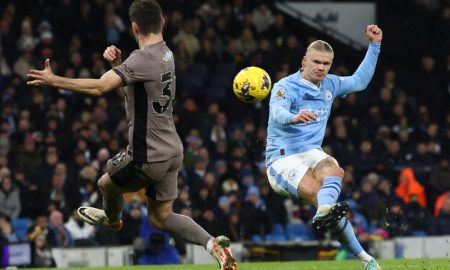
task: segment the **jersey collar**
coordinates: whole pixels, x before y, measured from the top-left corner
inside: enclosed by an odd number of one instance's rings
[[[321,84],[320,82],[319,86],[315,85],[315,84],[307,80],[302,78],[301,76],[301,72],[299,70],[300,81],[307,85],[315,90],[319,91],[320,89]]]

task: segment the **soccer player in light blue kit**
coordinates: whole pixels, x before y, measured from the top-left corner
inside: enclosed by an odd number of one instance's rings
[[[344,172],[335,159],[324,152],[321,147],[333,101],[337,97],[344,96],[352,92],[364,90],[369,83],[374,73],[380,49],[382,37],[382,30],[376,25],[368,25],[366,32],[370,42],[365,58],[352,76],[340,77],[328,74],[334,55],[332,47],[325,41],[317,40],[310,44],[302,61],[302,66],[300,71],[283,78],[275,84],[272,90],[270,101],[270,110],[266,151],[266,162],[268,178],[273,189],[279,194],[301,200],[318,208],[317,212],[312,221],[313,225],[318,228],[324,227],[357,257],[362,261],[365,270],[381,270],[375,259],[363,250],[354,233],[352,226],[345,217],[349,206],[344,202],[337,202],[341,189]]]

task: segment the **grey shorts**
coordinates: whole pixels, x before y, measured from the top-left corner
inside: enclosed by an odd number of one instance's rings
[[[146,188],[146,195],[151,198],[158,201],[163,201],[174,200],[177,196],[177,179],[178,173],[182,165],[183,156],[180,155],[165,161],[146,163],[132,161],[131,156],[126,153],[120,153],[107,162],[107,172],[114,184],[126,190],[138,190],[141,188]]]

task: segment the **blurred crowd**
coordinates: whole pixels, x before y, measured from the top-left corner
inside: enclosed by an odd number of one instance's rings
[[[74,94],[63,89],[32,88],[25,85],[28,69],[42,68],[44,59],[50,58],[54,73],[69,77],[99,77],[110,68],[102,58],[103,49],[114,43],[125,56],[137,48],[130,32],[127,10],[130,0],[41,1],[0,1],[0,236],[3,242],[30,241],[37,247],[40,266],[53,264],[45,251],[50,247],[133,244],[142,234],[146,214],[144,197],[140,193],[127,196],[127,205],[123,215],[125,226],[121,232],[112,232],[83,223],[74,210],[81,205],[102,207],[101,195],[95,182],[105,170],[106,160],[127,147],[127,125],[121,94],[113,92],[99,98]],[[283,198],[273,193],[266,179],[264,155],[268,107],[267,101],[255,104],[242,104],[233,96],[231,82],[237,71],[246,66],[259,66],[268,71],[274,81],[298,70],[302,56],[309,42],[318,38],[327,39],[335,49],[335,60],[331,73],[351,76],[364,55],[277,12],[272,1],[215,0],[201,1],[170,0],[161,2],[166,20],[164,31],[165,39],[174,52],[177,69],[177,97],[174,104],[177,129],[184,144],[184,167],[178,178],[179,196],[174,205],[175,211],[192,217],[212,235],[226,234],[234,241],[269,239],[279,225],[304,224],[310,231],[310,238],[322,237],[322,233],[311,230],[308,224],[315,210],[299,202]],[[379,2],[379,9],[385,11],[381,26],[386,33],[375,77],[367,90],[335,101],[324,143],[324,150],[334,156],[345,170],[341,198],[351,205],[349,216],[363,241],[401,236],[450,234],[450,82],[450,55],[447,51],[450,7],[444,1],[408,1],[406,6],[422,17],[433,16],[434,28],[444,30],[439,37],[444,50],[434,51],[434,43],[407,49],[393,53],[399,42],[392,33],[396,26],[393,20],[404,6]],[[409,20],[408,27],[424,37],[429,29],[417,27],[420,21]],[[403,61],[411,51],[422,54],[415,58]],[[293,240],[285,233],[281,240]],[[181,253],[184,245],[176,241]],[[417,41],[412,35],[409,46]]]

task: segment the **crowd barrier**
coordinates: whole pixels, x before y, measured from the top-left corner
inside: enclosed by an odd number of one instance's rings
[[[450,236],[438,236],[436,237],[407,237],[381,241],[375,241],[371,243],[371,251],[376,257],[384,259],[405,258],[450,258]],[[104,247],[62,248],[55,248],[51,250],[56,262],[57,267],[79,267],[88,266],[92,267],[113,266],[121,266],[133,264],[133,246],[123,246],[119,247]],[[237,260],[242,261],[248,260],[251,256],[249,250],[259,248],[260,251],[270,251],[278,250],[281,252],[289,250],[289,260],[293,259],[301,260],[310,258],[301,258],[305,253],[300,251],[307,249],[319,252],[323,251],[326,247],[337,247],[336,242],[332,241],[290,241],[288,242],[265,242],[257,244],[245,243],[232,243],[232,248]],[[208,253],[200,246],[188,244],[186,249],[187,253],[183,259],[183,263],[196,264],[212,264],[216,263]],[[259,260],[272,260],[277,257],[268,255],[267,257],[261,256]],[[298,257],[295,256],[295,247],[299,250]],[[286,258],[279,254],[284,261]],[[317,254],[318,259],[321,256]]]

